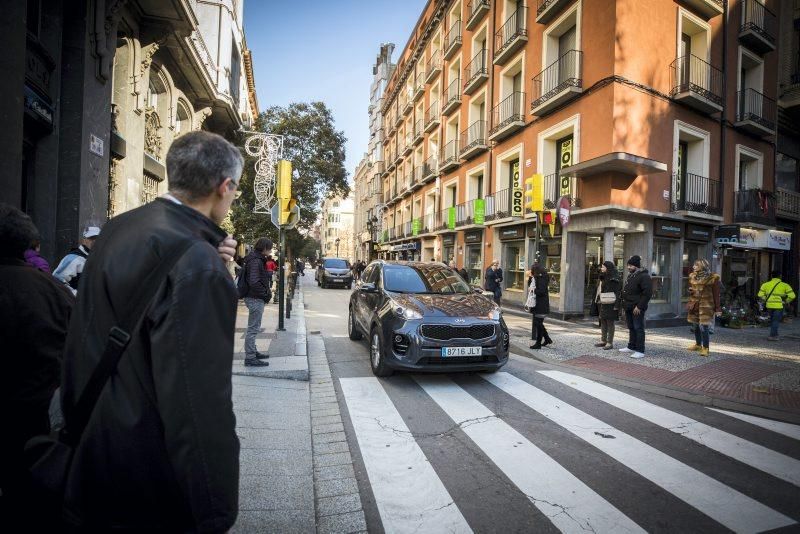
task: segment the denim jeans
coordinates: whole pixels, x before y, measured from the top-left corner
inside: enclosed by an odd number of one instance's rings
[[[498,287],[496,287],[493,291],[493,295],[494,295],[493,299],[496,304],[500,305],[501,301],[502,294],[502,290]]]
[[[637,352],[644,353],[645,349],[645,316],[644,312],[640,312],[637,316],[633,314],[633,309],[625,309],[627,326],[629,331],[629,341],[627,347],[632,350]]]
[[[695,324],[695,339],[697,345],[701,345],[706,348],[710,347],[709,346],[709,341],[710,325],[699,324]]]
[[[257,353],[256,344],[256,337],[260,330],[265,304],[263,300],[255,298],[245,298],[244,300],[249,312],[247,329],[245,339],[245,357],[248,359],[255,358]]]
[[[771,320],[770,323],[770,337],[778,337],[778,328],[783,316],[783,309],[770,309]]]

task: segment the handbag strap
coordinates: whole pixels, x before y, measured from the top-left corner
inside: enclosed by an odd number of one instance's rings
[[[770,298],[776,289],[782,282],[783,281],[779,281],[779,282],[775,284],[770,292],[767,296],[764,302],[767,303],[768,303]]]
[[[141,327],[147,310],[154,299],[158,290],[176,263],[194,243],[190,238],[180,244],[172,251],[167,253],[164,258],[145,278],[142,284],[144,290],[137,292],[120,321],[110,329],[104,351],[98,364],[93,371],[73,410],[69,421],[62,431],[61,436],[63,441],[74,446],[78,443],[82,434],[86,427],[101,393],[109,379],[114,373],[132,337]]]

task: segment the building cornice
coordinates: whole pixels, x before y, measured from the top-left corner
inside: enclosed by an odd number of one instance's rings
[[[257,97],[254,78],[252,59],[252,53],[250,49],[245,48],[243,52],[243,60],[245,68],[246,81],[247,85],[249,104],[250,102],[251,115],[254,121],[258,118],[259,113]]]

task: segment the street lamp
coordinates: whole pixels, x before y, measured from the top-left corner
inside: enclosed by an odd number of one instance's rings
[[[338,259],[339,255],[339,252],[340,238],[337,237],[335,240],[336,252],[336,256]]]

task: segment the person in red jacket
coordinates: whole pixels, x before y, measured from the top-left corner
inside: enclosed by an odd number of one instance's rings
[[[273,281],[278,267],[272,256],[268,255],[266,259],[265,266],[268,280],[271,291],[273,288]],[[275,293],[274,289],[272,292]]]

